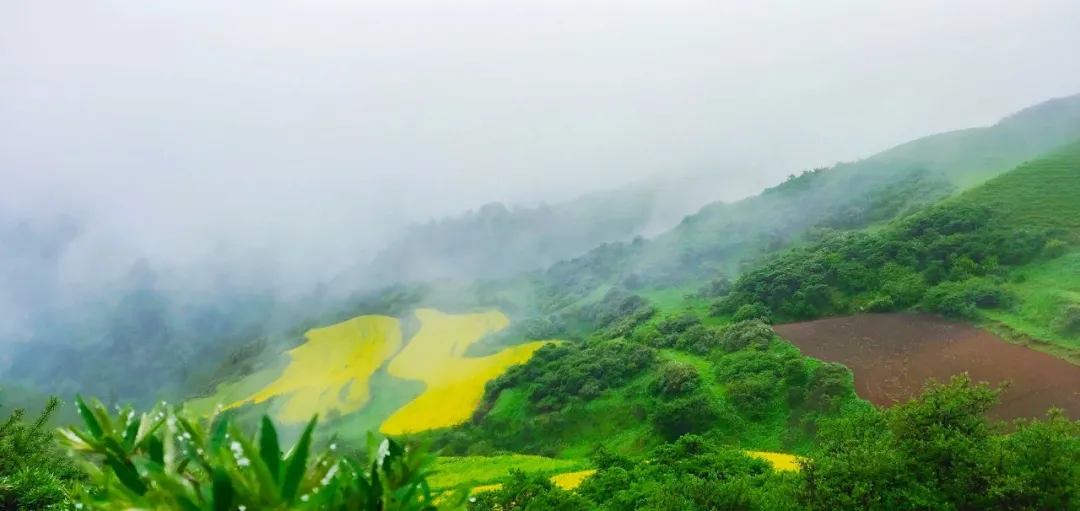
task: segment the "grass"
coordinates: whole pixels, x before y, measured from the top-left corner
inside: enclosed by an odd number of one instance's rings
[[[437,472],[429,479],[432,489],[437,490],[450,488],[462,484],[473,486],[488,485],[505,481],[510,471],[514,469],[532,473],[539,473],[551,476],[562,474],[577,473],[591,468],[588,462],[580,459],[560,459],[529,455],[513,454],[514,455],[484,456],[443,457],[436,459],[434,468]]]
[[[1027,228],[1060,228],[1076,236],[1080,230],[1080,141],[1036,160],[1024,164],[958,196],[956,200],[969,201],[983,206],[987,206],[1002,214],[1009,224]]]
[[[1052,327],[1064,308],[1070,304],[1080,304],[1080,252],[1073,252],[1062,257],[1027,266],[1017,271],[1007,287],[1018,299],[1018,303],[1009,309],[981,311],[983,316],[991,320],[983,325],[1016,341],[1041,341],[1054,346],[1045,346],[1037,342],[1031,346],[1080,362],[1080,337],[1063,335]],[[1061,348],[1056,353],[1053,347]]]

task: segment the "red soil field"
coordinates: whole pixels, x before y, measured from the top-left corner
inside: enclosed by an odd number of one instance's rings
[[[1011,381],[1010,386],[1001,396],[1001,402],[988,413],[992,419],[1043,418],[1050,407],[1061,408],[1072,420],[1080,419],[1080,367],[1030,348],[1009,343],[990,332],[968,325],[944,320],[935,316],[908,314],[865,314],[774,326],[777,334],[798,346],[805,355],[846,365],[854,372],[856,393],[861,397],[879,405],[890,405],[918,394],[929,377],[945,383],[953,375],[968,372],[973,382],[986,381],[995,386],[1002,381]]]

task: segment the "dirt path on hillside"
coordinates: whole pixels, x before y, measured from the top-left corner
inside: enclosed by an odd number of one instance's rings
[[[1026,347],[1008,343],[992,333],[969,325],[947,321],[934,316],[907,314],[866,314],[857,316],[833,318],[774,326],[777,333],[797,345],[805,355],[845,364],[855,372],[855,388],[860,396],[876,404],[889,405],[917,394],[928,377],[946,382],[951,376],[967,371],[974,381],[999,382],[1009,380],[1011,384],[989,416],[1001,420],[1043,417],[1050,406],[1061,408],[1072,420],[1080,419],[1080,367]]]

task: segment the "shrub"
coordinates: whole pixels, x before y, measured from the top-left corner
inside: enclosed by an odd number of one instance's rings
[[[1060,239],[1054,238],[1047,240],[1043,247],[1043,255],[1049,258],[1056,258],[1065,255],[1068,249],[1068,245]]]
[[[827,362],[815,367],[808,384],[807,407],[812,410],[823,412],[836,410],[835,404],[837,399],[851,394],[853,376],[850,370],[845,366],[839,363]]]
[[[510,473],[510,480],[496,490],[481,493],[472,498],[468,506],[469,511],[510,511],[519,510],[586,511],[593,509],[591,503],[582,496],[563,490],[555,485],[543,474],[529,474],[514,468]]]
[[[774,375],[770,373],[760,373],[751,375],[734,382],[728,386],[726,394],[736,409],[746,416],[753,419],[760,419],[766,416],[772,407],[772,401],[778,389],[778,383]]]
[[[771,327],[760,320],[751,320],[732,324],[723,331],[720,337],[721,344],[726,351],[733,352],[749,348],[760,349],[766,348],[775,335]]]
[[[721,416],[721,410],[715,398],[707,392],[697,392],[692,395],[661,403],[652,418],[653,424],[657,431],[668,440],[674,440],[685,434],[705,432],[713,426]]]
[[[657,323],[656,330],[661,334],[667,335],[674,334],[680,334],[688,329],[701,323],[700,318],[693,314],[685,314],[666,319]]]
[[[1080,335],[1080,304],[1069,304],[1064,307],[1054,322],[1054,327],[1057,332],[1065,336]]]
[[[719,275],[699,288],[696,295],[701,298],[708,299],[720,298],[728,294],[731,288],[731,280],[725,275]]]
[[[741,305],[732,316],[733,322],[739,322],[757,320],[766,323],[770,322],[771,311],[761,302],[753,302],[755,303]]]
[[[896,310],[896,305],[891,296],[878,296],[868,302],[865,308],[870,312],[888,312]]]
[[[990,308],[1006,306],[1009,301],[1009,297],[1001,286],[985,278],[978,278],[957,282],[944,282],[930,289],[922,301],[926,310],[953,317],[975,317],[977,308]]]
[[[659,374],[656,380],[651,384],[650,389],[653,393],[663,398],[667,399],[692,393],[698,390],[702,383],[700,374],[694,366],[687,364],[675,362],[667,362],[660,367]]]
[[[485,395],[485,403],[492,406],[502,390],[517,387],[524,388],[530,402],[535,410],[545,412],[563,409],[574,399],[590,400],[600,396],[604,391],[624,384],[650,367],[655,361],[656,351],[646,346],[619,340],[590,342],[586,345],[566,344],[544,347],[538,350],[528,362],[511,367],[508,371],[488,384]]]
[[[706,354],[720,344],[720,334],[715,330],[699,324],[691,327],[681,334],[676,341],[675,346],[678,349],[700,355]]]

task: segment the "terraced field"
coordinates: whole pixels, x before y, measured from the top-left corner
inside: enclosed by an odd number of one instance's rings
[[[451,426],[467,421],[480,403],[487,382],[503,373],[511,366],[527,361],[535,351],[547,343],[543,341],[514,346],[490,356],[475,358],[463,357],[466,350],[488,333],[500,330],[509,325],[508,317],[498,312],[458,315],[447,315],[433,309],[420,309],[415,312],[421,323],[421,329],[401,353],[390,363],[388,371],[393,377],[422,381],[427,385],[424,393],[400,409],[385,422],[380,429],[384,434],[397,435]]]
[[[313,414],[327,415],[333,412],[345,414],[357,411],[369,401],[372,393],[367,380],[386,360],[401,348],[402,338],[399,322],[394,318],[383,316],[362,316],[332,326],[310,330],[306,336],[309,342],[288,352],[292,360],[280,377],[254,395],[230,404],[225,408],[234,408],[249,402],[259,403],[279,396],[283,401],[277,411],[278,419],[286,423],[301,423],[310,419]]]
[[[306,343],[287,352],[291,362],[274,378],[275,370],[264,370],[240,380],[220,384],[215,395],[190,401],[188,406],[199,414],[208,415],[219,405],[226,409],[270,401],[272,414],[284,424],[302,424],[317,412],[320,416],[369,415],[385,434],[398,435],[451,426],[467,421],[480,403],[487,382],[505,372],[509,367],[527,361],[537,349],[551,341],[534,342],[510,347],[492,355],[481,357],[465,357],[467,349],[486,335],[509,326],[509,318],[497,311],[469,314],[446,314],[434,309],[419,309],[415,312],[421,327],[412,338],[404,343],[399,319],[386,316],[369,315],[308,331]],[[421,394],[402,395],[394,391],[406,386],[412,388],[418,383],[424,385]]]

